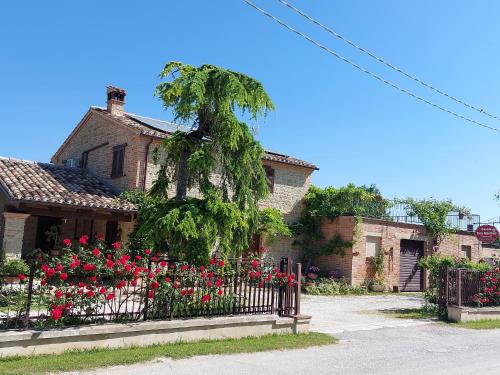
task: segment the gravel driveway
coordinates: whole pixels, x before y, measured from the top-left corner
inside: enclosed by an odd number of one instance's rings
[[[303,312],[313,315],[312,330],[335,334],[341,341],[336,345],[298,350],[247,354],[195,357],[184,360],[161,359],[148,363],[124,367],[117,367],[91,372],[93,374],[133,375],[142,374],[154,375],[167,374],[178,375],[215,374],[219,375],[260,374],[287,375],[291,373],[298,373],[320,375],[345,374],[349,375],[420,374],[428,372],[433,374],[500,374],[500,330],[481,331],[460,329],[429,321],[400,320],[389,315],[378,314],[379,310],[386,310],[420,306],[422,302],[419,297],[399,296],[385,296],[337,297],[305,297],[303,301]]]

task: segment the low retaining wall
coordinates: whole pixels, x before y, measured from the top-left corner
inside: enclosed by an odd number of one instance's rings
[[[67,350],[96,348],[113,348],[131,346],[141,346],[182,341],[195,341],[209,339],[241,338],[251,336],[308,332],[311,317],[307,316],[279,317],[274,315],[255,315],[251,316],[240,316],[168,321],[152,321],[124,324],[113,324],[91,325],[74,328],[55,329],[39,331],[35,330],[20,331],[14,330],[0,331],[0,356],[43,354],[61,353]]]
[[[488,307],[474,308],[468,307],[448,306],[447,311],[448,319],[455,322],[479,321],[480,320],[496,320],[500,319],[500,307]]]

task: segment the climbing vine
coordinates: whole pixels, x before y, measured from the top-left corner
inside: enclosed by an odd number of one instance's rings
[[[311,186],[304,198],[304,208],[300,220],[291,227],[295,238],[295,244],[302,248],[306,262],[310,263],[316,256],[335,254],[344,256],[346,249],[351,248],[361,236],[361,225],[363,216],[382,218],[387,217],[386,211],[390,204],[388,200],[384,199],[376,186],[357,186],[350,184],[341,188],[329,187],[322,189],[315,186]],[[345,241],[338,235],[333,236],[330,240],[326,241],[321,231],[321,225],[324,219],[333,220],[340,216],[355,216],[355,223],[352,241]]]
[[[452,225],[448,219],[448,215],[455,212],[466,216],[471,214],[468,208],[455,205],[451,200],[424,199],[418,200],[412,198],[408,198],[404,200],[398,200],[398,203],[404,203],[407,215],[412,216],[416,216],[423,224],[427,232],[432,238],[435,244],[439,246],[440,243],[458,229],[457,227]]]

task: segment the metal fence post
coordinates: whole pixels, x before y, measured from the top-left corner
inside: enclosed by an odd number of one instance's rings
[[[462,276],[461,269],[457,269],[456,272],[456,296],[457,294],[456,301],[458,307],[459,305],[459,308],[462,304]]]
[[[35,268],[33,264],[30,265],[30,270],[28,282],[28,288],[25,309],[24,314],[25,312],[24,323],[24,329],[28,329],[29,328],[30,318],[30,312],[32,300],[33,290],[33,282],[34,278]]]
[[[444,284],[445,282],[444,291],[444,304],[446,308],[448,307],[449,303],[449,282],[450,284],[449,275],[449,268],[447,265],[445,268]]]
[[[297,280],[296,284],[295,305],[295,315],[300,315],[301,294],[301,282],[302,276],[301,263],[297,263]]]

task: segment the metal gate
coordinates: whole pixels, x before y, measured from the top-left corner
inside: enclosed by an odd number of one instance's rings
[[[419,260],[423,255],[424,245],[424,241],[406,240],[401,240],[400,245],[400,266],[399,287],[400,291],[421,291],[423,288],[423,273],[421,268],[418,264]]]

